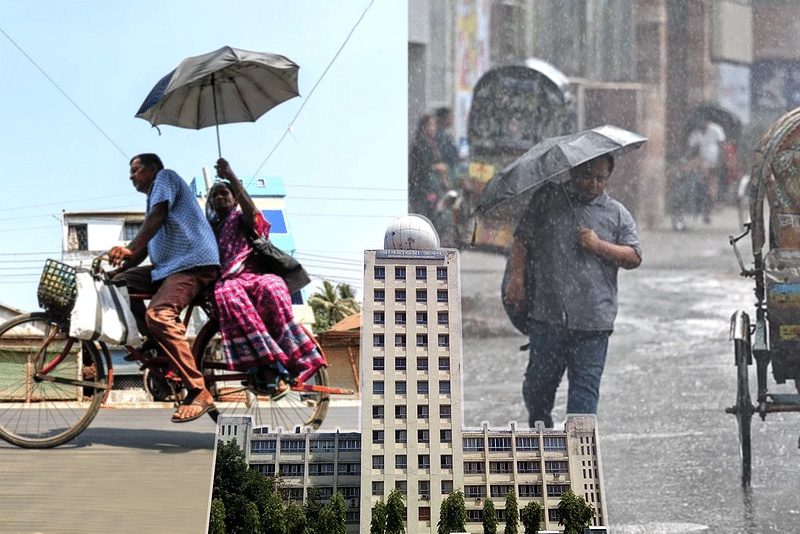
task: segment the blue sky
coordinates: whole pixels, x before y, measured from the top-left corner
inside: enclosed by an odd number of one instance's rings
[[[299,80],[301,96],[276,107],[256,122],[220,126],[222,152],[240,177],[273,176],[282,178],[287,190],[287,213],[300,258],[314,277],[361,286],[363,249],[382,248],[384,230],[394,217],[406,213],[407,139],[407,0],[316,0],[234,0],[229,2],[188,0],[122,2],[32,0],[0,4],[0,52],[8,76],[0,90],[4,103],[0,175],[5,202],[0,229],[0,303],[28,310],[37,309],[36,286],[45,258],[60,258],[60,211],[144,209],[145,196],[135,192],[128,178],[128,159],[140,152],[155,152],[187,181],[202,176],[203,165],[212,169],[218,155],[214,129],[188,130],[160,125],[161,133],[134,115],[154,84],[186,57],[202,54],[224,46],[283,54],[300,65]],[[321,77],[363,13],[363,19],[329,70]],[[263,164],[303,105],[292,130]]]

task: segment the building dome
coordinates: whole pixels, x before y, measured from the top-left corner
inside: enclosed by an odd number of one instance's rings
[[[439,248],[439,237],[430,220],[421,215],[413,214],[398,217],[387,227],[384,240],[384,249],[397,250],[434,250]]]

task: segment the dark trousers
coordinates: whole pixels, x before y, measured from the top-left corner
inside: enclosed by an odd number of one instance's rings
[[[142,331],[157,342],[173,363],[173,370],[181,377],[186,389],[205,388],[203,377],[194,360],[186,335],[186,328],[180,318],[180,313],[210,284],[216,280],[219,270],[217,266],[202,266],[172,274],[161,280],[152,281],[152,266],[131,268],[115,276],[115,280],[125,280],[130,294],[154,294],[146,310],[143,302],[139,299],[132,300],[131,307]]]

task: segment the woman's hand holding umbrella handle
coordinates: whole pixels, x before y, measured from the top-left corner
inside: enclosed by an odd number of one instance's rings
[[[245,220],[249,222],[254,227],[257,209],[252,199],[249,195],[241,182],[232,170],[228,161],[224,158],[219,158],[215,166],[218,177],[229,182],[234,193],[235,200],[238,202],[245,216]]]

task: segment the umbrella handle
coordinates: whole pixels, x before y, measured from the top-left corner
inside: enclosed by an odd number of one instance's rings
[[[217,139],[219,159],[222,157],[221,152],[221,148],[219,132],[219,125],[216,98],[215,81],[214,77],[214,73],[211,73],[212,100],[214,105],[215,123],[216,135]]]

